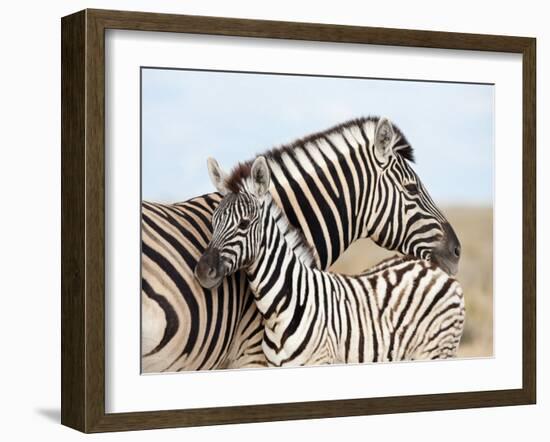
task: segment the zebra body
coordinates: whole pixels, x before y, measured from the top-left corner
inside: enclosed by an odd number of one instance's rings
[[[244,274],[237,272],[227,278],[217,290],[206,290],[199,285],[193,274],[196,264],[211,238],[211,217],[221,198],[219,194],[213,193],[176,204],[142,203],[142,371],[151,372],[265,366],[266,362],[261,347],[263,324]]]
[[[375,118],[364,118],[343,124],[266,153],[272,179],[270,193],[289,221],[303,233],[305,240],[314,250],[314,258],[319,268],[327,269],[356,239],[370,237],[382,247],[438,262],[454,273],[458,260],[459,243],[451,227],[434,204],[408,162],[412,157],[412,150],[402,133],[386,120]],[[236,272],[214,291],[204,290],[193,280],[193,271],[212,234],[211,217],[220,197],[215,193],[183,203],[171,205],[143,203],[142,341],[142,368],[144,372],[208,369],[262,364],[258,349],[261,338],[261,319],[252,299],[246,278]],[[252,163],[247,163],[230,176],[220,175],[214,178],[223,192],[238,181],[239,173],[246,173]],[[211,175],[219,172],[210,167]]]
[[[445,358],[454,356],[458,347],[464,324],[464,303],[462,290],[458,282],[433,263],[408,257],[391,259],[363,275],[351,276],[335,274],[315,268],[311,250],[290,225],[272,199],[265,184],[269,179],[269,170],[264,159],[260,158],[252,165],[251,176],[245,180],[239,192],[227,194],[213,214],[214,226],[213,238],[197,269],[197,276],[203,285],[209,286],[208,268],[200,265],[208,262],[211,253],[218,253],[220,270],[225,275],[245,268],[256,303],[265,321],[265,329],[262,348],[270,365],[278,366],[332,363],[366,362]]]
[[[271,275],[256,275],[250,282],[256,296],[258,308],[265,317],[265,328],[263,346],[269,365],[282,366],[374,362],[446,358],[455,356],[464,327],[464,304],[462,290],[458,282],[434,265],[426,261],[409,258],[399,258],[391,261],[389,269],[356,276],[333,274],[310,268],[291,259],[295,266],[285,269],[304,284],[312,284],[313,288],[299,287],[299,283],[294,283],[289,291],[267,290],[261,286]],[[277,304],[287,306],[279,310]]]

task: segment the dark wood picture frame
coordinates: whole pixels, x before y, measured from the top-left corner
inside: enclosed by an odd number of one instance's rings
[[[527,404],[536,403],[536,91],[536,40],[532,38],[331,25],[99,10],[84,10],[62,19],[62,288],[62,400],[61,423],[84,432],[97,432],[300,419]],[[520,389],[308,402],[109,414],[105,412],[105,260],[105,29],[117,29],[285,39],[516,53],[522,54],[523,72],[523,334],[523,383]]]

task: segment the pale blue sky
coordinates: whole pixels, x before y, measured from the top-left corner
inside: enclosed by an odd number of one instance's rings
[[[436,202],[441,205],[492,204],[493,163],[494,87],[490,85],[363,79],[356,79],[155,69],[142,69],[142,185],[143,199],[153,201],[176,202],[214,190],[208,178],[206,158],[213,155],[227,171],[239,160],[246,160],[270,148],[359,116],[380,115],[388,117],[400,128],[414,148],[416,159],[414,168]]]

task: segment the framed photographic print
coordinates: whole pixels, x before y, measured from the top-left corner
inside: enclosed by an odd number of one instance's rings
[[[62,423],[85,432],[95,432],[528,404],[536,399],[535,291],[536,269],[535,40],[530,38],[113,11],[87,10],[62,18]]]

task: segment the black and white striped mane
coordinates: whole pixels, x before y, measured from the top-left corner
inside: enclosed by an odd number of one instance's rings
[[[370,116],[353,119],[332,127],[326,130],[312,134],[302,138],[297,139],[291,143],[282,145],[271,149],[260,155],[265,156],[267,160],[271,160],[283,165],[281,158],[284,153],[291,154],[296,147],[304,147],[309,143],[324,138],[333,133],[340,133],[347,129],[355,127],[363,127],[366,123],[371,122],[375,124],[380,120],[380,116]],[[251,167],[254,159],[238,164],[230,173],[225,182],[226,187],[233,192],[237,192],[241,190],[245,179],[249,178],[251,171]],[[413,149],[399,128],[392,123],[393,129],[396,135],[397,142],[393,150],[406,160],[411,162],[415,161]]]
[[[380,120],[380,116],[369,116],[365,117],[361,117],[347,121],[320,132],[314,133],[302,138],[297,139],[293,142],[276,147],[262,154],[269,160],[278,161],[284,153],[291,153],[294,148],[304,146],[308,143],[324,138],[333,133],[340,133],[349,128],[358,127],[362,127],[367,123],[372,121],[375,125]],[[392,126],[396,135],[397,143],[393,150],[406,160],[414,163],[415,159],[413,149],[399,128],[392,122]]]
[[[315,249],[307,243],[301,230],[291,225],[285,215],[273,200],[269,194],[263,198],[266,198],[265,204],[269,205],[268,209],[276,221],[280,231],[282,233],[287,244],[291,249],[297,258],[304,264],[309,267],[318,267],[318,257]]]

